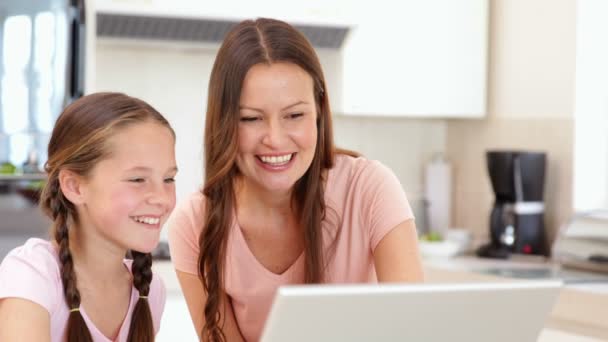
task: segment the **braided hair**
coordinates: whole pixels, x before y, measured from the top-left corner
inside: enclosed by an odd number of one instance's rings
[[[81,98],[66,107],[57,120],[48,147],[48,160],[45,165],[47,180],[40,197],[40,206],[44,213],[52,219],[51,235],[58,247],[61,278],[66,305],[70,311],[66,331],[67,342],[91,342],[92,337],[80,311],[81,297],[77,284],[77,278],[70,246],[70,231],[78,228],[78,214],[75,207],[62,193],[59,176],[61,170],[68,170],[85,177],[98,162],[107,157],[109,153],[106,142],[118,128],[136,123],[152,120],[168,128],[175,135],[169,124],[163,116],[148,104],[138,99],[119,93],[95,93]],[[146,342],[154,340],[154,327],[151,313],[147,299],[152,279],[151,263],[152,259],[150,254],[131,251],[133,258],[132,270],[133,284],[140,294],[132,315],[128,338],[128,342]]]

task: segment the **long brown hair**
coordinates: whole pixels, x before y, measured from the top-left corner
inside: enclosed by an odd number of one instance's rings
[[[151,120],[168,128],[175,135],[167,120],[156,110],[141,100],[118,93],[97,93],[80,98],[68,106],[58,118],[52,133],[48,147],[48,159],[44,167],[48,177],[47,182],[41,194],[40,207],[53,221],[51,232],[59,248],[58,254],[61,265],[61,276],[66,304],[71,311],[68,319],[66,336],[68,342],[79,341],[92,341],[91,335],[80,312],[76,310],[80,307],[81,299],[69,244],[69,233],[74,229],[78,229],[78,215],[75,207],[62,193],[59,181],[60,170],[67,170],[86,177],[96,164],[108,156],[111,152],[106,141],[118,130],[126,126]],[[128,341],[146,342],[154,340],[154,329],[150,309],[146,299],[140,297],[134,309],[131,322]],[[134,285],[142,297],[148,295],[152,278],[150,254],[131,251],[133,257],[132,272]]]
[[[278,62],[293,63],[307,72],[313,80],[313,88],[316,105],[318,134],[316,150],[311,164],[306,173],[296,182],[292,197],[292,206],[297,213],[298,225],[303,228],[305,263],[305,283],[320,283],[323,279],[324,257],[322,247],[321,223],[325,213],[323,182],[323,171],[334,166],[334,150],[331,116],[326,85],[320,63],[314,49],[304,35],[285,22],[261,18],[254,21],[246,20],[235,26],[226,36],[216,58],[210,78],[205,133],[205,183],[202,191],[206,199],[206,210],[203,229],[200,238],[199,272],[207,298],[204,309],[205,324],[200,336],[211,341],[226,340],[220,325],[221,319],[219,308],[221,296],[224,290],[224,263],[228,233],[231,226],[235,200],[233,181],[238,172],[235,162],[238,148],[239,103],[243,81],[250,68],[257,64],[270,64]]]

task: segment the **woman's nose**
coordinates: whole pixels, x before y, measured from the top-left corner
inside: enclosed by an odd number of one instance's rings
[[[262,141],[265,145],[273,147],[280,145],[285,135],[285,130],[277,120],[269,120],[266,129],[264,136]]]

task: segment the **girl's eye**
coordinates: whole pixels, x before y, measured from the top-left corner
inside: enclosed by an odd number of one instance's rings
[[[291,113],[293,114],[288,114],[288,118],[291,119],[296,119],[303,116],[303,113]]]
[[[130,181],[128,182],[139,183],[143,183],[144,181],[144,179],[142,178],[133,178],[128,180]]]
[[[253,122],[258,120],[258,117],[241,117],[240,120],[242,122]]]
[[[163,181],[166,183],[174,183],[175,181],[175,179],[173,178],[168,178]]]

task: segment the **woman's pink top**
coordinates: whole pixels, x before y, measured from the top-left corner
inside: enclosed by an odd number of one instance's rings
[[[414,218],[412,212],[401,185],[393,172],[379,162],[342,155],[337,155],[335,167],[329,170],[325,193],[326,207],[326,219],[323,223],[324,245],[326,251],[334,240],[335,232],[339,232],[331,258],[326,269],[325,283],[357,283],[377,281],[374,266],[373,251],[385,235],[400,223]],[[290,268],[281,274],[275,274],[264,267],[252,253],[247,244],[235,216],[227,242],[225,277],[225,290],[231,301],[236,320],[241,333],[246,340],[255,342],[259,339],[276,290],[280,285],[304,283],[304,253],[299,257]],[[177,271],[198,275],[199,239],[204,220],[205,210],[204,196],[197,191],[177,206],[169,222],[169,240],[172,260]],[[412,231],[410,236],[416,240],[416,232]],[[413,257],[418,258],[416,249]]]

